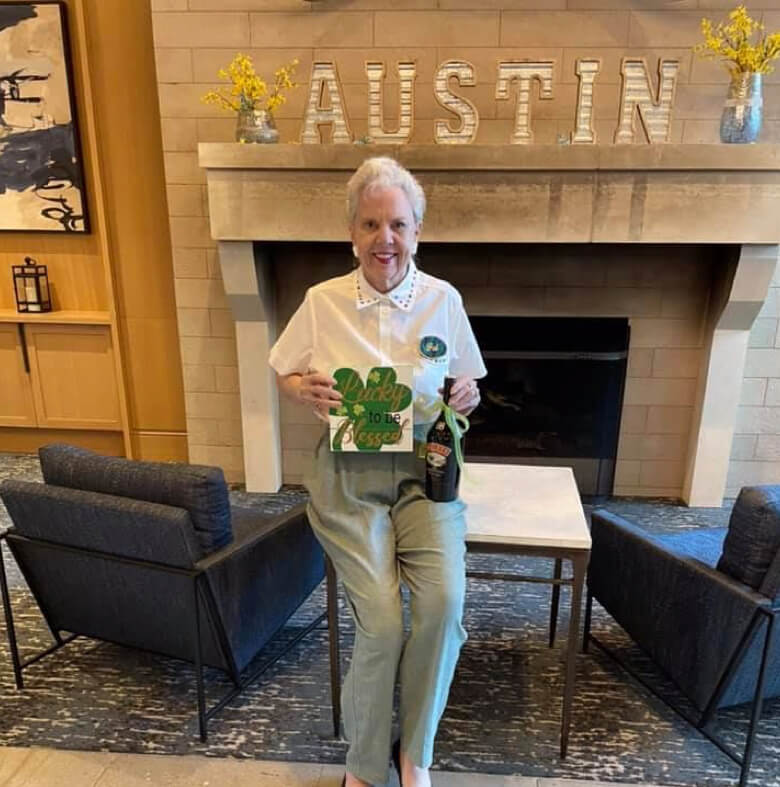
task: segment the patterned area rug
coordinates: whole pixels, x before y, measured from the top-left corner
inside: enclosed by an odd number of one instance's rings
[[[553,649],[546,647],[550,588],[540,585],[469,580],[465,622],[470,637],[463,650],[436,746],[436,767],[449,770],[534,776],[718,787],[735,784],[738,770],[733,763],[596,649],[579,657],[574,711],[568,758],[559,760],[558,748],[568,593],[563,590],[558,641]],[[37,746],[122,752],[207,755],[343,763],[346,743],[331,736],[326,630],[317,630],[284,657],[256,684],[210,721],[208,743],[198,742],[193,669],[182,662],[81,638],[26,671],[26,691],[15,691],[4,629],[0,644],[0,745]],[[730,509],[691,509],[662,502],[617,500],[606,506],[656,532],[726,524]],[[768,702],[758,736],[751,785],[780,786],[780,701]],[[17,571],[10,572],[20,645],[28,655],[50,644],[47,631]],[[594,630],[660,687],[665,684],[602,610],[594,609]],[[470,568],[552,573],[549,561],[482,556],[470,558]],[[259,658],[266,659],[324,607],[324,593],[320,588]],[[292,488],[277,496],[234,494],[237,502],[281,511],[302,498],[302,490]],[[0,477],[39,478],[35,458],[0,456]],[[745,708],[725,713],[718,728],[727,739],[740,742],[748,719]],[[231,685],[218,671],[208,670],[206,683],[211,704]],[[342,652],[346,662],[354,632],[341,599]],[[8,522],[0,505],[0,528]]]

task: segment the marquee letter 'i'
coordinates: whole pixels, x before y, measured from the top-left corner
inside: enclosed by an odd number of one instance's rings
[[[575,130],[571,138],[572,144],[596,144],[596,135],[593,128],[593,91],[595,79],[601,68],[601,58],[584,58],[577,61],[575,70],[578,77],[578,93],[575,120]]]

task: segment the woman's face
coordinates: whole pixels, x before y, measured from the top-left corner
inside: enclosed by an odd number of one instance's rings
[[[379,292],[387,292],[399,284],[406,272],[409,261],[416,250],[420,227],[414,220],[411,204],[402,189],[395,187],[368,186],[361,194],[354,223],[351,228],[351,235],[363,273],[370,284]]]

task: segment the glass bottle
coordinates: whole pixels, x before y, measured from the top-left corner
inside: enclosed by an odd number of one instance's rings
[[[443,409],[428,432],[426,446],[426,496],[431,500],[437,502],[449,502],[457,499],[460,474],[456,452],[456,438],[446,421]],[[448,405],[454,377],[445,377],[443,389],[443,402]]]

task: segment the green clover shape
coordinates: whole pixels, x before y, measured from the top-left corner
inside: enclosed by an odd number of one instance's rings
[[[346,416],[340,425],[333,439],[333,450],[342,450],[342,443],[345,435],[350,428],[357,448],[362,451],[379,451],[382,445],[398,443],[402,435],[401,424],[388,415],[408,408],[412,401],[412,392],[409,386],[397,382],[397,372],[391,367],[373,367],[367,375],[365,385],[358,371],[345,366],[335,371],[333,375],[337,382],[335,389],[343,395],[342,406],[329,410],[332,415]]]

